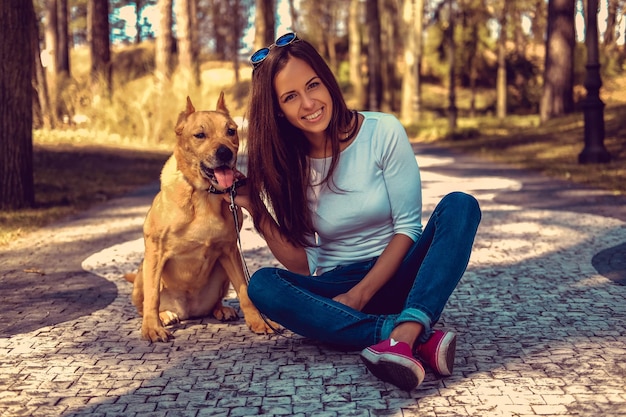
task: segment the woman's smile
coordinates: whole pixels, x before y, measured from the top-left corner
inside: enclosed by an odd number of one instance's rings
[[[309,115],[302,117],[308,121],[315,121],[315,119],[318,119],[322,114],[323,108],[320,108],[320,109],[313,113]]]

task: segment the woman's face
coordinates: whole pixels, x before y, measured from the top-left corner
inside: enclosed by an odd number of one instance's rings
[[[286,65],[274,78],[274,86],[281,111],[289,122],[295,127],[300,128],[309,140],[323,139],[327,128],[330,122],[333,110],[332,100],[329,91],[308,63],[298,58],[290,57]]]

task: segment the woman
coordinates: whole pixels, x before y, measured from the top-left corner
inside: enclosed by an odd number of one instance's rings
[[[248,168],[248,186],[239,192],[235,202],[249,212],[257,229],[278,261],[286,268],[262,268],[252,275],[248,290],[249,297],[262,313],[295,333],[329,343],[362,349],[361,358],[375,376],[406,390],[416,388],[424,378],[423,362],[441,375],[451,375],[457,338],[453,332],[433,329],[449,297],[465,271],[480,218],[480,210],[474,197],[461,193],[451,193],[440,202],[423,231],[421,221],[421,187],[419,170],[404,128],[394,116],[376,112],[358,112],[348,109],[334,76],[322,58],[310,44],[293,34],[285,34],[269,47],[256,52],[250,60],[254,67],[249,111]]]

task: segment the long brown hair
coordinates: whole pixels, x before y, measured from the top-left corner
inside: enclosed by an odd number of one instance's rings
[[[282,116],[274,87],[274,79],[277,73],[283,69],[291,57],[300,59],[308,63],[329,91],[333,106],[333,113],[325,136],[331,145],[332,157],[328,174],[324,180],[325,183],[331,178],[339,158],[341,138],[349,131],[352,123],[358,124],[356,113],[348,109],[340,88],[330,68],[311,44],[299,39],[285,47],[273,47],[267,57],[253,70],[248,119],[248,179],[252,209],[257,213],[265,203],[275,217],[282,234],[293,243],[304,246],[311,245],[310,237],[314,232],[311,214],[307,204],[307,189],[309,185],[309,175],[307,159],[309,152],[309,143],[301,130],[293,126]],[[254,226],[260,232],[257,219]]]

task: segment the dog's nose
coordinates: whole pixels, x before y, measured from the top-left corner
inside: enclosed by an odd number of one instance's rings
[[[227,147],[223,145],[222,145],[217,149],[216,154],[216,158],[221,162],[228,162],[232,159],[233,155],[233,152]]]

